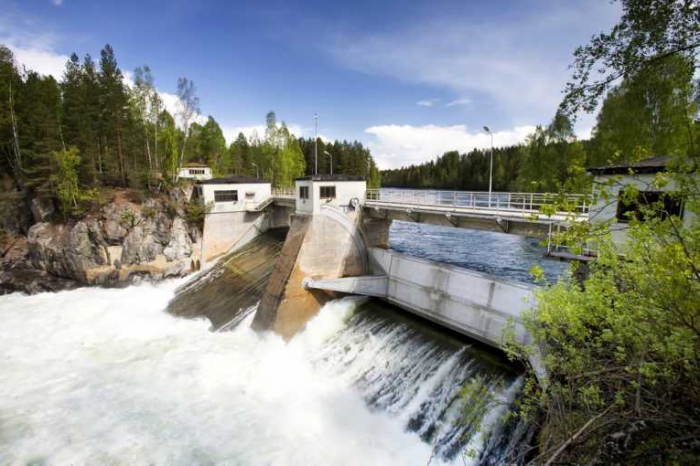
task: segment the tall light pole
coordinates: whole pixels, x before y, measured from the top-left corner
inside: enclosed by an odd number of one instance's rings
[[[328,151],[324,150],[324,154],[328,156],[329,156],[330,160],[330,175],[334,174],[333,173],[333,160],[332,153],[331,155]]]
[[[494,152],[493,139],[493,134],[488,126],[484,126],[483,128],[491,137],[491,150],[490,159],[489,182],[489,186],[488,203],[490,208],[491,204],[492,190],[492,185],[493,163],[493,156]]]
[[[256,179],[259,179],[259,169],[257,164],[253,163],[252,164],[256,169]]]
[[[314,114],[315,126],[315,147],[314,151],[315,157],[315,167],[314,174],[317,175],[318,173],[318,144],[317,146],[318,138],[318,134],[317,127],[318,117],[316,113]]]

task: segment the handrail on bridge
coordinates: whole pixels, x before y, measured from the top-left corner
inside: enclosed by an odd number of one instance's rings
[[[272,189],[271,196],[274,198],[289,198],[294,199],[296,196],[296,192],[294,188],[274,188],[276,189]]]
[[[542,213],[541,207],[553,205],[556,201],[563,202],[579,220],[587,218],[590,206],[586,203],[587,195],[579,194],[569,194],[563,195],[543,193],[480,192],[472,191],[413,190],[405,189],[383,189],[367,189],[365,196],[365,204],[378,206],[386,204],[459,209],[497,213],[520,213],[537,215]],[[564,215],[569,212],[559,211],[557,215]]]

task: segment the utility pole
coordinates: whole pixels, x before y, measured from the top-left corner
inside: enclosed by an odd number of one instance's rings
[[[317,175],[318,173],[318,143],[317,145],[318,139],[318,134],[317,127],[318,117],[316,113],[314,113],[315,127],[315,148],[314,152],[315,156],[315,165],[314,174]]]
[[[491,136],[491,147],[490,162],[489,181],[489,185],[488,204],[489,208],[491,207],[492,189],[492,182],[493,160],[494,151],[493,140],[493,134],[488,126],[483,126],[484,130]]]
[[[256,169],[256,179],[259,179],[259,168],[257,164],[253,163],[252,164]]]

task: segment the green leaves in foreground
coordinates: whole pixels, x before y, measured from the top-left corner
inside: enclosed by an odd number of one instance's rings
[[[540,347],[548,374],[546,390],[532,386],[522,401],[523,414],[529,414],[540,423],[540,461],[607,464],[698,464],[700,460],[700,299],[700,223],[697,219],[699,184],[697,169],[674,174],[673,179],[687,207],[684,220],[661,211],[664,203],[651,204],[629,220],[628,239],[624,246],[612,244],[607,232],[608,224],[578,230],[578,235],[568,236],[567,241],[582,243],[595,240],[599,254],[585,281],[565,279],[537,292],[537,304],[532,314],[524,316],[526,327],[535,339],[531,348],[521,348],[520,358],[525,358],[525,351]],[[623,196],[636,197],[635,188],[622,188]],[[665,177],[660,177],[659,184],[667,183]]]

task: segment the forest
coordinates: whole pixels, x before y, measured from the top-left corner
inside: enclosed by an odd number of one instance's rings
[[[153,73],[147,65],[135,68],[132,80],[126,80],[110,44],[104,47],[97,62],[87,53],[82,60],[74,52],[67,62],[61,81],[17,65],[10,49],[0,45],[0,169],[2,185],[0,201],[23,199],[27,206],[33,198],[54,199],[64,215],[79,215],[88,209],[98,189],[106,187],[124,187],[157,191],[176,183],[178,167],[188,163],[205,163],[211,167],[215,176],[238,175],[256,176],[269,180],[277,187],[291,187],[296,177],[313,173],[314,140],[294,137],[272,111],[267,114],[265,134],[247,137],[241,134],[229,146],[218,122],[211,116],[201,116],[197,90],[191,79],[179,78],[177,85],[177,112],[169,112],[156,88]],[[371,186],[379,186],[379,173],[369,151],[358,142],[328,142],[318,139],[319,173],[327,173],[331,154],[335,171],[366,176]]]
[[[580,141],[575,136],[571,117],[564,112],[557,112],[549,125],[538,126],[522,145],[493,148],[493,191],[560,192],[589,192],[591,180],[586,174],[586,168],[621,162],[631,162],[658,155],[684,155],[698,144],[699,123],[697,117],[699,93],[698,82],[693,77],[694,67],[688,57],[674,56],[652,69],[632,75],[612,88],[602,102],[591,139]],[[476,149],[466,153],[451,151],[423,164],[382,171],[382,184],[388,187],[410,187],[484,191],[488,189],[491,150]]]

